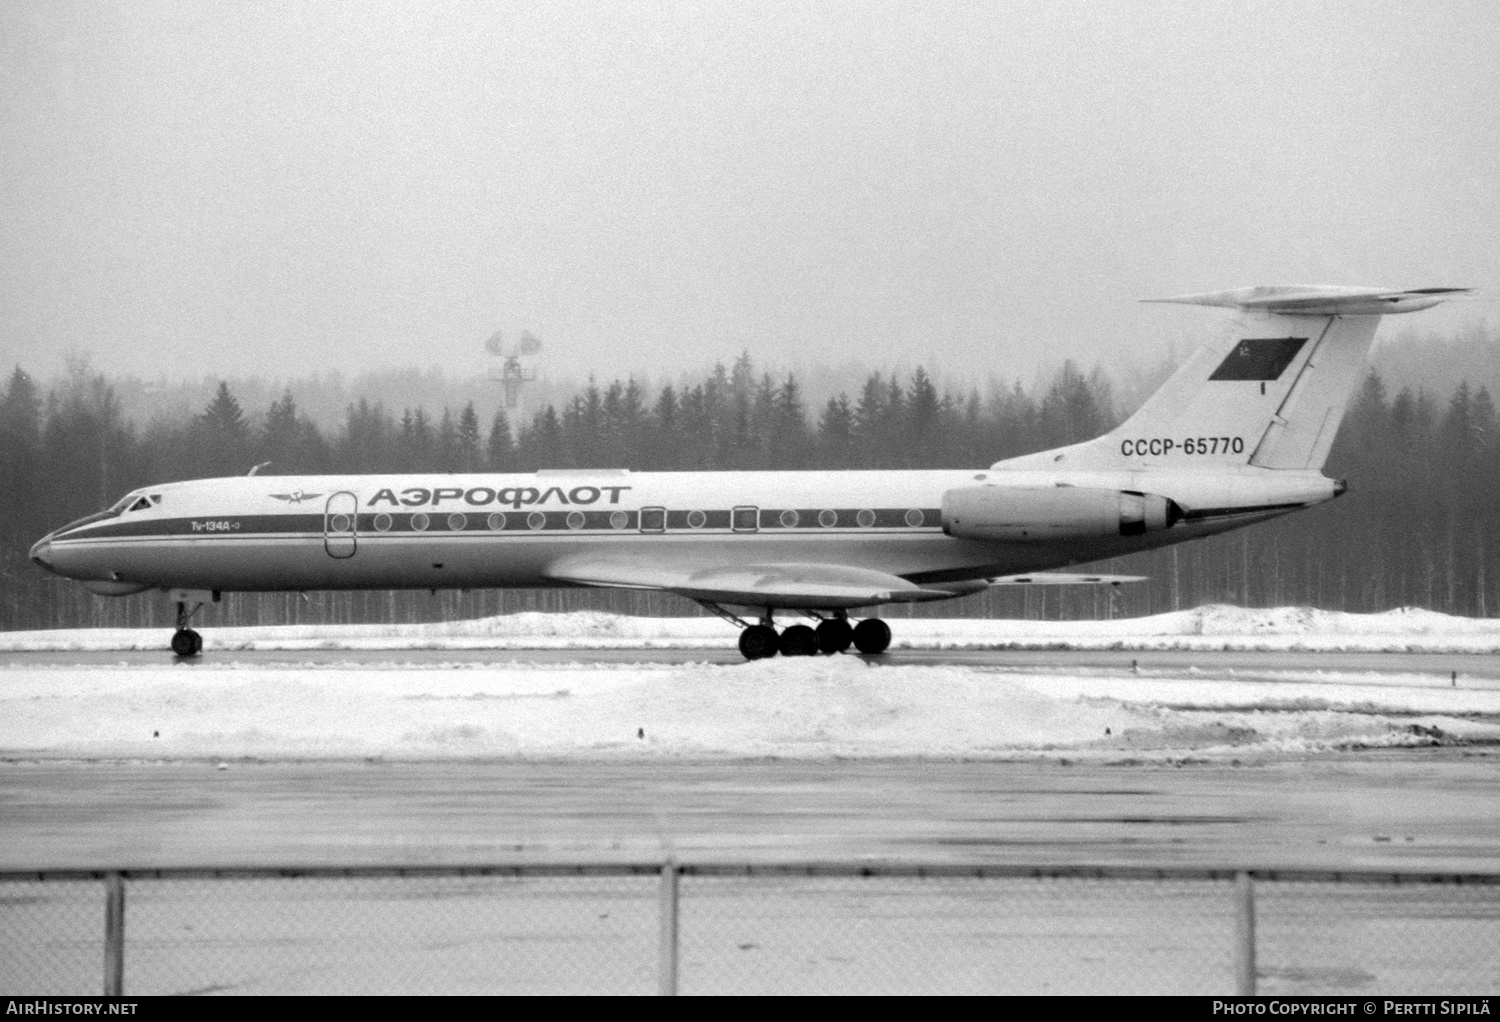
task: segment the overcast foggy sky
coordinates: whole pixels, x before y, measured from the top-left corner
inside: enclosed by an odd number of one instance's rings
[[[1373,3],[677,4],[110,3],[16,0],[0,6],[0,360],[50,376],[74,348],[108,371],[189,377],[437,365],[456,375],[484,372],[483,339],[528,328],[546,340],[543,371],[571,376],[690,370],[748,349],[759,363],[895,363],[1027,379],[1067,357],[1116,363],[1122,350],[1155,357],[1164,338],[1218,322],[1214,312],[1137,304],[1135,299],[1267,282],[1496,287],[1500,256],[1500,6],[1490,2]],[[1424,328],[1497,318],[1498,306],[1477,303],[1425,315]]]

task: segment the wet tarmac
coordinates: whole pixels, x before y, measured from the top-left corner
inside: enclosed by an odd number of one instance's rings
[[[1348,753],[1270,762],[1073,763],[1061,758],[1026,762],[806,761],[164,762],[13,762],[0,765],[0,868],[145,867],[228,865],[463,863],[677,858],[702,861],[880,860],[988,863],[1245,866],[1495,871],[1500,865],[1500,749],[1437,748]]]

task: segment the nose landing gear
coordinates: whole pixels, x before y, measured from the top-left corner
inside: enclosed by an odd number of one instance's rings
[[[214,591],[171,590],[168,597],[176,603],[176,629],[169,645],[178,659],[187,659],[199,655],[203,647],[202,636],[189,626],[191,619],[205,603],[217,603],[220,599],[220,592]]]

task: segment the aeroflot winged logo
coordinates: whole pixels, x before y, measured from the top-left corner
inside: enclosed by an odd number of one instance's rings
[[[295,504],[305,501],[316,499],[322,495],[318,493],[309,493],[299,490],[295,490],[291,492],[283,494],[270,494],[272,498]]]

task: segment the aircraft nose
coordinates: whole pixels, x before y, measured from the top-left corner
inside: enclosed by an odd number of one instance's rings
[[[51,534],[48,534],[32,546],[30,553],[30,558],[41,567],[51,570],[52,566],[50,561],[51,551]]]

